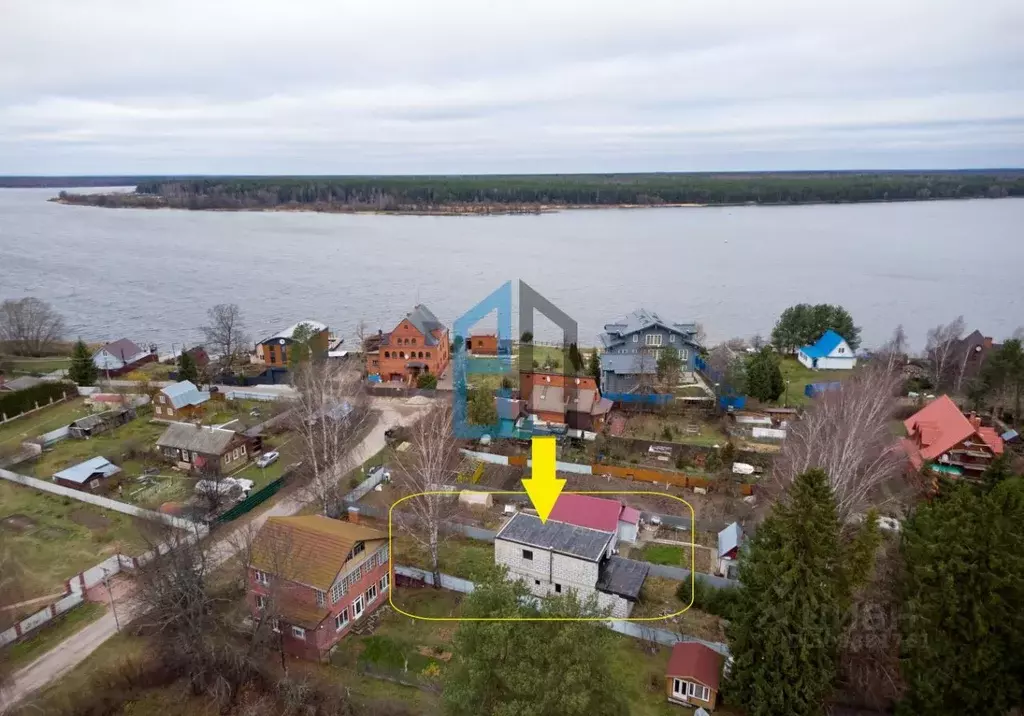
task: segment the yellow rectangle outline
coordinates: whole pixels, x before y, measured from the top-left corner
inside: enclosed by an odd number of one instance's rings
[[[563,491],[563,494],[599,495],[624,495],[628,494],[661,496],[676,500],[687,506],[691,514],[690,526],[691,536],[691,566],[690,570],[691,596],[690,603],[677,612],[655,617],[624,618],[608,617],[428,617],[413,614],[405,611],[395,605],[393,597],[397,585],[394,572],[393,527],[392,514],[395,507],[405,501],[419,496],[436,494],[441,495],[457,496],[463,490],[446,490],[415,493],[401,498],[390,504],[388,516],[388,547],[390,584],[394,586],[388,592],[388,603],[397,612],[410,618],[428,621],[509,621],[537,622],[550,621],[585,621],[606,622],[610,621],[641,622],[661,621],[681,615],[693,606],[695,595],[695,513],[690,503],[680,497],[666,493],[651,491]],[[527,495],[526,491],[488,491],[492,495]]]

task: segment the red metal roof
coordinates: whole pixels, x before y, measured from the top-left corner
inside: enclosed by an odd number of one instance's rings
[[[930,403],[905,421],[904,425],[919,451],[921,460],[933,460],[976,433],[997,455],[1003,451],[1002,441],[991,428],[976,428],[948,396],[942,395]]]
[[[696,681],[715,691],[719,690],[720,678],[722,666],[724,660],[723,656],[714,650],[698,642],[686,642],[674,644],[666,672],[666,676],[674,678],[682,678]]]
[[[623,509],[618,520],[631,524],[636,524],[639,522],[640,512],[634,508],[626,506]]]
[[[609,532],[617,532],[619,516],[623,509],[622,504],[616,500],[601,498],[588,495],[571,494],[562,492],[550,514],[550,519],[582,527]]]

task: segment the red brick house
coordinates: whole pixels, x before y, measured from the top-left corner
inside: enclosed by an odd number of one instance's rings
[[[908,435],[900,442],[914,471],[920,471],[926,463],[931,463],[933,471],[956,477],[977,478],[1004,449],[1003,440],[993,428],[981,426],[981,418],[973,414],[966,417],[948,396],[942,395],[903,422]]]
[[[498,355],[498,339],[496,334],[476,334],[469,337],[466,342],[469,353],[476,355]]]
[[[390,584],[387,534],[363,525],[336,520],[320,515],[269,518],[261,530],[253,547],[247,599],[254,619],[269,618],[273,629],[281,633],[282,647],[286,653],[309,660],[323,660],[356,622],[385,602]]]
[[[448,365],[450,357],[450,342],[448,330],[427,307],[421,304],[416,306],[391,332],[379,334],[376,350],[366,350],[366,370],[369,375],[379,375],[382,381],[398,381],[413,385],[421,374],[430,373],[440,378]]]

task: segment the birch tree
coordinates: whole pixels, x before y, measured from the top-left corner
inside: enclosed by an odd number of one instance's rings
[[[965,320],[962,315],[947,324],[941,324],[929,330],[927,335],[926,350],[926,356],[928,360],[933,384],[936,390],[940,390],[951,382],[956,366],[956,354],[961,339],[966,328]]]
[[[298,445],[310,499],[316,502],[324,515],[339,506],[342,492],[337,484],[350,467],[350,454],[372,422],[372,413],[364,384],[358,371],[333,366],[322,361],[312,361],[299,366],[293,379],[300,396],[294,401],[291,425],[295,441]]]
[[[904,466],[904,454],[891,433],[889,422],[894,412],[900,379],[899,372],[888,370],[885,363],[866,365],[841,384],[840,388],[827,392],[815,400],[802,419],[791,427],[767,485],[769,493],[777,496],[786,491],[796,476],[818,467],[827,473],[840,518],[845,522],[853,514],[864,511],[875,497],[876,488],[899,473]]]
[[[208,325],[200,327],[205,337],[207,350],[216,355],[223,368],[230,368],[234,357],[241,352],[242,346],[248,343],[249,338],[246,334],[241,311],[238,304],[217,304],[208,310]]]
[[[454,433],[453,414],[449,404],[434,408],[410,428],[408,451],[396,453],[395,484],[404,495],[419,495],[403,502],[394,515],[395,522],[428,556],[435,587],[440,587],[439,551],[445,537],[444,525],[454,516],[457,504],[455,493],[457,477],[465,462]],[[435,494],[449,490],[451,495]]]

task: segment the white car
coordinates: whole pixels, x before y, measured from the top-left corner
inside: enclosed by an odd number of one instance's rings
[[[262,455],[257,459],[256,464],[259,468],[264,468],[272,464],[278,460],[280,456],[279,452],[275,451],[270,451]]]

